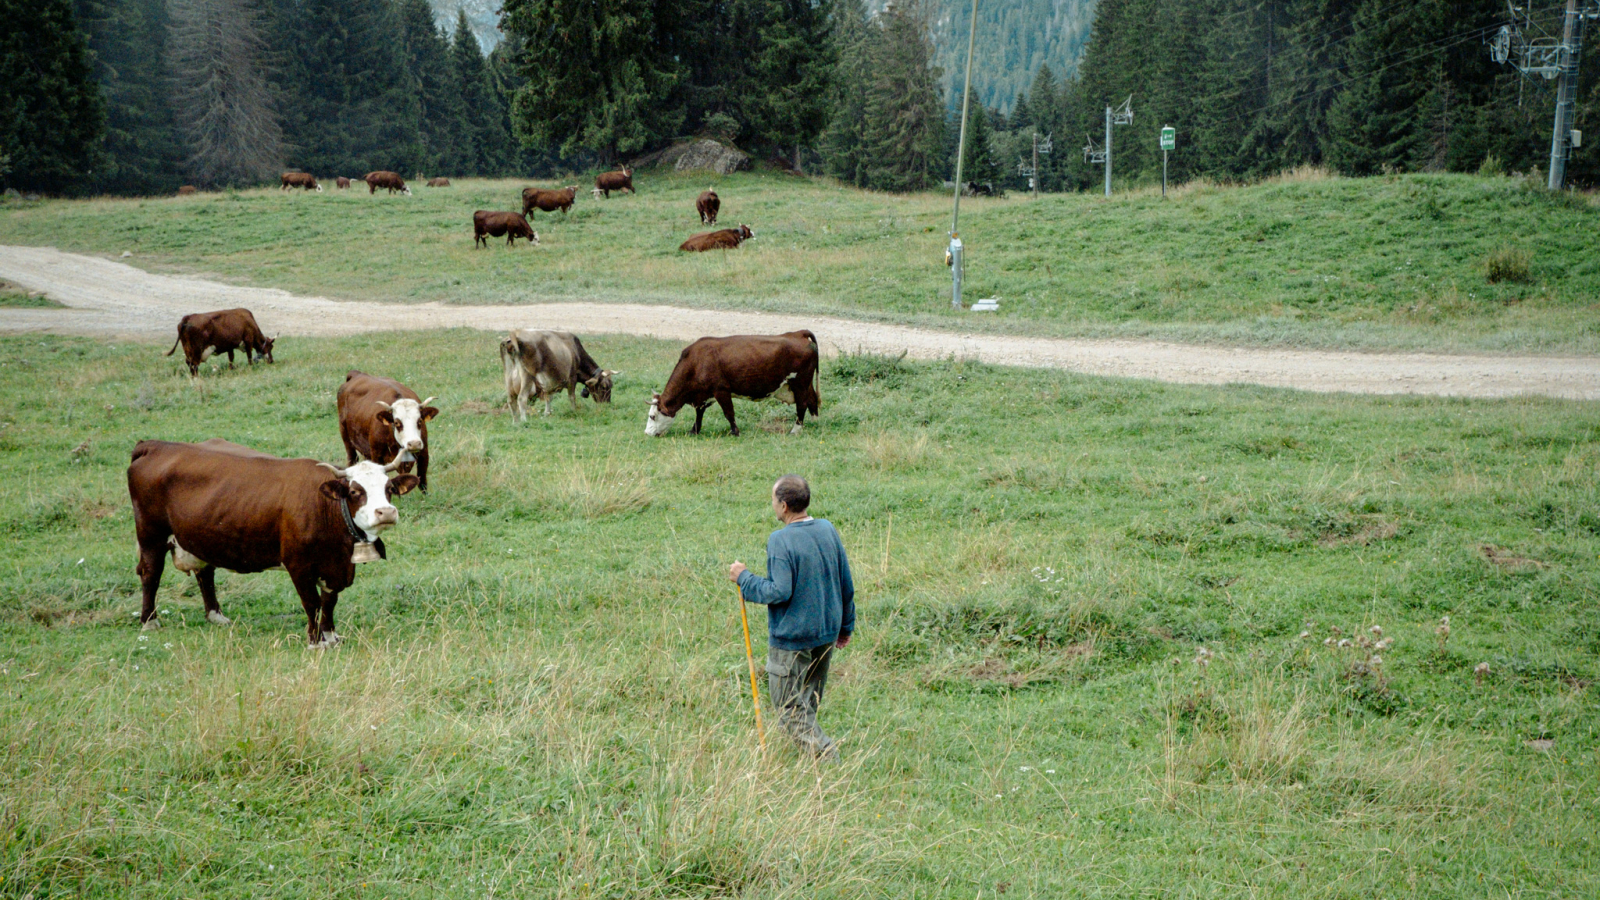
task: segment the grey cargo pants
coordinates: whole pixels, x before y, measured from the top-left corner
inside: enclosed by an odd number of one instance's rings
[[[824,645],[805,650],[791,651],[769,646],[766,667],[769,684],[769,693],[776,712],[779,727],[814,756],[835,756],[834,741],[821,730],[817,722],[817,711],[825,688],[833,643]]]

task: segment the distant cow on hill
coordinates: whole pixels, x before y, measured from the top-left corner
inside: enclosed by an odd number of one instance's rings
[[[336,401],[341,436],[347,452],[347,462],[352,465],[362,458],[374,461],[390,460],[400,463],[400,471],[409,472],[414,461],[421,490],[426,493],[429,456],[426,424],[440,412],[437,408],[428,405],[434,398],[420,400],[414,391],[396,381],[352,370],[337,392]]]
[[[524,218],[528,216],[536,209],[547,212],[554,212],[559,209],[564,215],[573,205],[577,188],[573,185],[559,190],[547,190],[536,188],[525,188],[522,193]]]
[[[566,389],[575,414],[579,409],[574,392],[581,385],[584,397],[591,397],[598,403],[610,403],[615,371],[603,369],[592,359],[576,336],[564,331],[517,330],[501,341],[500,349],[508,397],[518,422],[526,420],[530,396],[544,403],[544,415],[549,416],[551,396],[557,391]]]
[[[713,189],[709,188],[698,196],[695,203],[696,209],[703,224],[715,225],[720,208],[720,199]]]
[[[374,171],[366,175],[363,180],[369,185],[369,195],[374,193],[379,188],[385,188],[392,194],[396,190],[408,196],[412,193],[402,177],[397,173],[390,171]]]
[[[322,192],[322,188],[318,183],[314,176],[307,173],[297,172],[286,172],[281,175],[281,190],[288,190],[292,188],[300,188]]]
[[[435,177],[427,181],[427,187],[447,187],[451,186],[450,180],[446,177]]]
[[[774,336],[703,337],[684,349],[663,390],[652,397],[647,417],[646,434],[652,436],[664,435],[683,406],[694,407],[696,414],[692,435],[700,433],[704,412],[715,399],[729,422],[732,435],[739,435],[732,400],[735,396],[756,400],[771,398],[795,405],[797,420],[790,434],[800,433],[806,413],[819,414],[820,398],[816,388],[819,353],[815,335],[807,329]]]
[[[364,462],[341,469],[309,459],[282,459],[214,438],[199,444],[141,440],[133,450],[127,475],[138,554],[137,570],[142,590],[141,622],[146,630],[160,627],[155,601],[168,552],[177,568],[195,574],[208,622],[227,626],[216,597],[215,568],[250,574],[282,567],[288,574],[306,612],[309,644],[318,648],[335,646],[341,640],[334,627],[334,609],[340,594],[354,582],[355,563],[387,555],[379,536],[399,522],[391,497],[407,493],[418,483],[415,476],[388,477],[396,465]]]
[[[192,185],[183,185],[178,189],[177,193],[179,196],[190,195],[197,193],[197,188]]]
[[[474,212],[473,217],[476,249],[480,242],[487,249],[487,236],[499,237],[506,234],[508,247],[513,246],[515,238],[522,237],[537,246],[540,242],[539,237],[526,220],[523,215],[513,212],[479,210]]]
[[[338,176],[336,179],[336,189],[347,189],[351,186],[351,181],[348,177]]]
[[[618,191],[625,190],[631,193],[635,193],[632,181],[632,170],[624,165],[619,171],[606,172],[597,176],[595,180],[595,189],[600,192],[608,199],[611,191]]]
[[[679,246],[681,251],[697,252],[715,249],[737,249],[744,241],[754,237],[753,232],[747,225],[741,224],[735,229],[726,229],[694,235]]]
[[[258,358],[265,359],[269,364],[274,362],[272,354],[275,338],[265,337],[249,309],[236,308],[225,310],[186,315],[179,321],[177,341],[164,355],[171,356],[180,344],[184,347],[186,361],[192,378],[197,375],[199,363],[208,355],[227,353],[230,369],[234,366],[234,350],[244,349],[251,364]]]

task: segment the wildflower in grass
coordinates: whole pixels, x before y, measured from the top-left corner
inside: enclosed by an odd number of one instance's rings
[[[1439,624],[1435,627],[1435,633],[1439,639],[1439,652],[1443,653],[1447,641],[1451,632],[1450,621],[1450,617],[1447,615],[1441,617]]]
[[[149,636],[142,634],[138,636],[138,642],[143,643],[149,641]]]

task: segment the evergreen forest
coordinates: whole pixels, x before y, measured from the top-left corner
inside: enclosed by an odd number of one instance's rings
[[[168,193],[185,183],[207,188],[273,183],[283,170],[304,170],[325,178],[391,168],[406,175],[541,176],[615,165],[698,135],[738,144],[759,160],[877,190],[908,191],[936,187],[954,176],[970,5],[952,0],[624,0],[601,5],[558,0],[502,0],[493,50],[478,42],[486,7],[413,0],[0,0],[0,180],[6,188],[67,195]],[[1051,139],[1039,162],[1039,189],[1057,191],[1098,187],[1102,170],[1083,153],[1104,143],[1106,107],[1131,103],[1133,123],[1114,127],[1117,183],[1149,184],[1162,176],[1157,134],[1164,124],[1178,130],[1171,179],[1249,180],[1307,164],[1357,176],[1414,171],[1530,171],[1547,165],[1555,83],[1492,61],[1488,44],[1511,15],[1502,3],[1485,0],[1023,0],[979,7],[974,100],[962,180],[1023,190],[1036,136]],[[1560,34],[1561,5],[1548,1],[1523,8],[1517,24],[1530,39]],[[1584,67],[1575,114],[1579,131],[1600,103],[1600,63]],[[1594,184],[1600,162],[1587,144],[1578,146],[1567,169],[1572,184]]]

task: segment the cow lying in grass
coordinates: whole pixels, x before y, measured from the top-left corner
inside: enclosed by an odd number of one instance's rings
[[[735,229],[726,229],[693,235],[680,246],[680,251],[699,252],[717,249],[736,249],[746,240],[754,237],[753,232],[747,225],[741,224]]]

